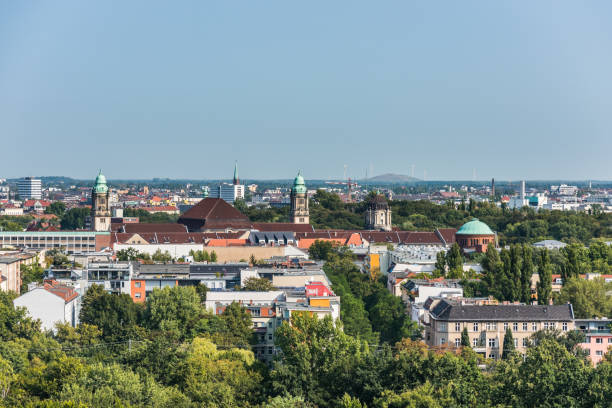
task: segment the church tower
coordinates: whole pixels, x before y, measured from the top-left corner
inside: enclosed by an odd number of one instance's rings
[[[309,224],[309,212],[307,190],[305,183],[300,171],[296,177],[291,191],[291,222],[297,224]]]
[[[109,205],[109,192],[105,177],[100,171],[95,181],[95,184],[92,190],[92,200],[91,217],[92,221],[91,226],[93,231],[110,231],[111,225],[111,217]]]
[[[380,194],[375,194],[369,199],[367,209],[365,215],[365,221],[366,229],[373,230],[388,231],[392,231],[391,216],[391,210],[388,205],[386,198]]]
[[[237,162],[236,160],[235,164],[233,180],[233,185],[239,185],[240,183],[239,177],[238,174],[238,167]]]

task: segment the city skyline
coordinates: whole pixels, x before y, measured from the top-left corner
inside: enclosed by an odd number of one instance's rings
[[[6,154],[0,164],[0,177],[55,174],[84,179],[101,167],[110,179],[193,178],[224,179],[235,159],[252,179],[290,178],[300,167],[309,179],[341,179],[347,164],[349,177],[389,173],[411,175],[426,180],[519,179],[611,180],[612,112],[612,57],[606,48],[612,34],[608,21],[612,6],[605,2],[472,3],[409,4],[397,2],[374,6],[367,3],[302,5],[278,3],[268,8],[246,2],[235,8],[225,4],[181,3],[170,8],[161,3],[3,3],[0,7],[0,128]]]

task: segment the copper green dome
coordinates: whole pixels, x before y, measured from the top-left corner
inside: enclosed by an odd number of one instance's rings
[[[108,188],[107,183],[105,176],[101,173],[101,170],[96,178],[95,183],[93,188],[93,192],[101,194],[108,192]]]
[[[301,169],[298,173],[298,174],[294,180],[292,191],[297,194],[304,194],[308,191],[307,190],[303,176],[301,174]]]
[[[494,233],[487,224],[480,221],[476,218],[475,218],[465,224],[457,231],[456,235],[494,235]]]

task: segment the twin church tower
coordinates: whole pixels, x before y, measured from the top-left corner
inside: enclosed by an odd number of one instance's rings
[[[100,171],[95,181],[91,195],[92,199],[91,216],[90,224],[93,231],[110,231],[111,225],[111,215],[109,199],[109,190],[105,176]],[[309,224],[309,203],[306,184],[300,170],[295,178],[290,195],[290,219],[292,223],[299,224]],[[365,216],[366,229],[389,231],[391,230],[391,211],[383,195],[376,195],[369,200]],[[234,178],[234,184],[238,183],[237,171],[235,171]]]

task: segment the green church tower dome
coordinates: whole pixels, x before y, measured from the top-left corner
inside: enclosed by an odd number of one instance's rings
[[[308,191],[307,190],[303,176],[301,174],[301,170],[300,170],[294,180],[294,182],[292,190],[295,194],[304,194]]]
[[[458,235],[493,235],[494,233],[488,225],[480,221],[476,218],[475,218],[463,225],[456,233]]]
[[[105,177],[100,170],[98,175],[96,178],[93,190],[94,193],[103,194],[107,192],[108,192],[108,188],[106,179]]]

